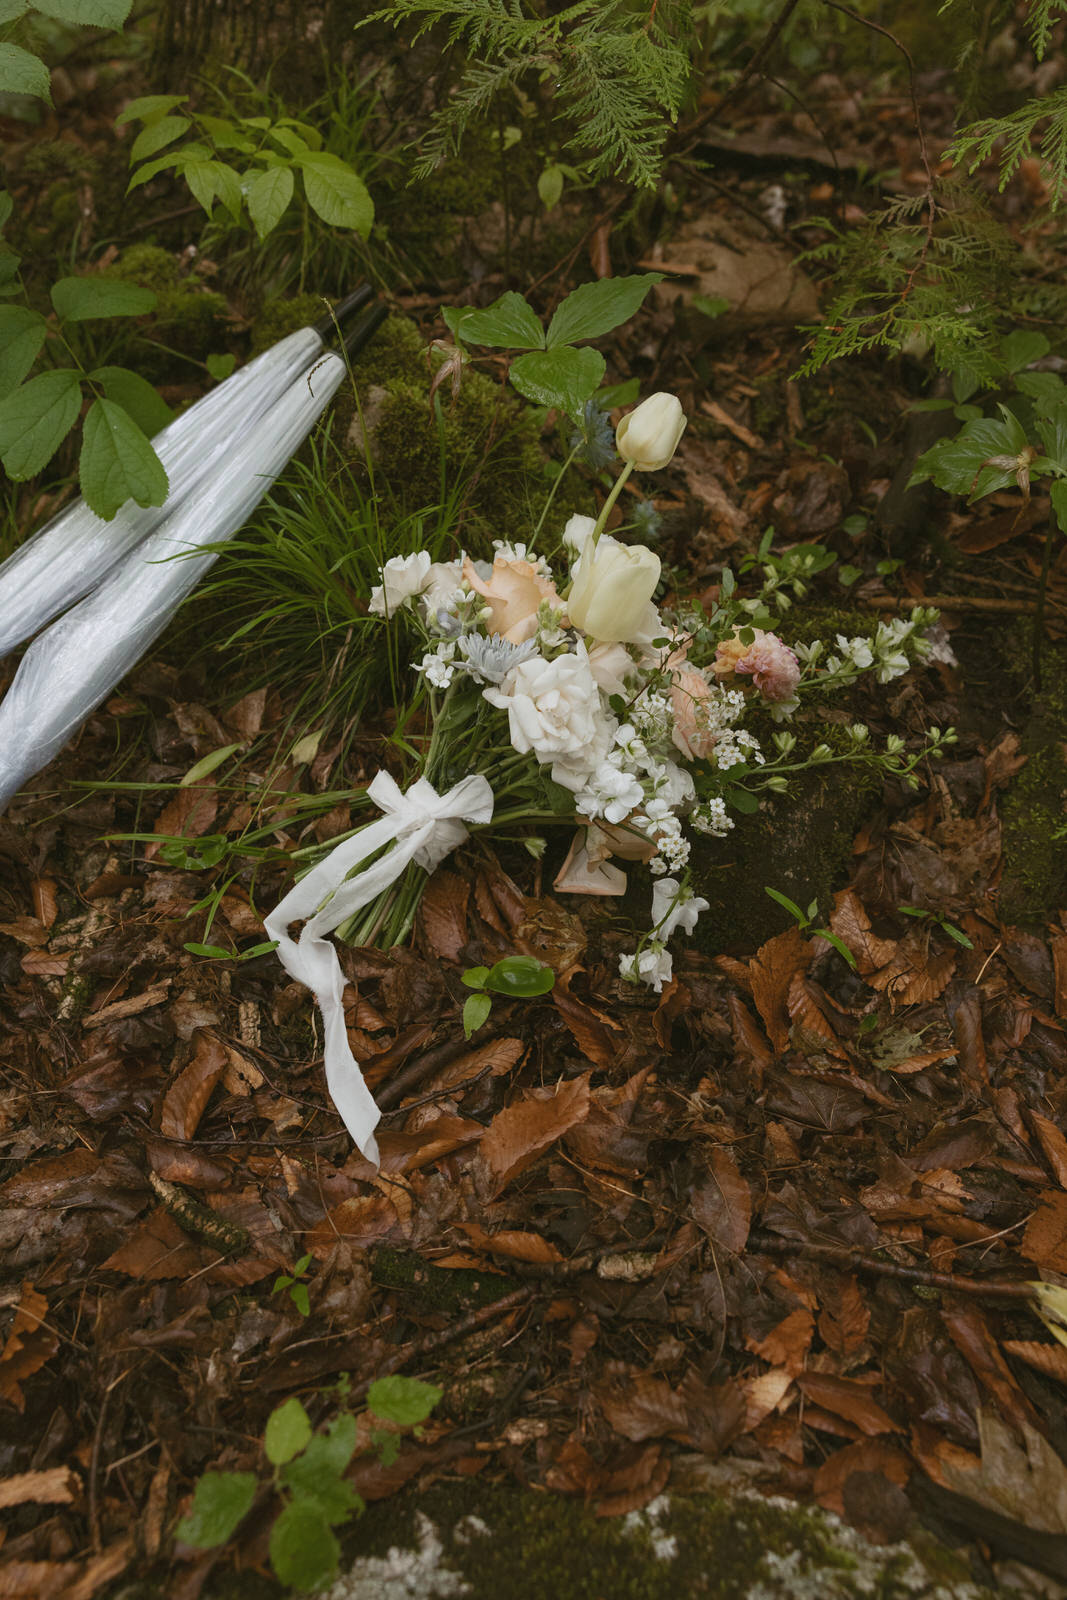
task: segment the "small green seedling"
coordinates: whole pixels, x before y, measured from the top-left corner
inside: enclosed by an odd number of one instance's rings
[[[957,943],[968,949],[974,949],[973,943],[965,933],[938,913],[912,906],[901,905],[897,908],[902,914],[934,923],[946,934]]]
[[[466,1001],[463,1010],[463,1027],[467,1040],[486,1023],[491,1011],[493,993],[511,997],[536,997],[549,992],[555,984],[555,973],[551,967],[530,956],[511,956],[503,959],[491,967],[481,966],[468,969],[462,974],[462,982],[474,991]]]
[[[274,1284],[271,1293],[273,1297],[283,1291],[288,1291],[288,1297],[303,1317],[307,1317],[310,1313],[309,1291],[307,1285],[301,1281],[306,1273],[312,1259],[310,1252],[301,1257],[294,1265],[290,1273],[279,1275]]]
[[[818,900],[812,901],[806,914],[790,897],[766,885],[764,891],[794,917],[801,932],[822,938],[832,946],[854,970],[857,966],[855,958],[845,943],[828,928],[815,925],[813,920],[818,914]]]
[[[262,1447],[273,1472],[270,1480],[264,1484],[256,1472],[207,1471],[197,1482],[190,1512],[177,1524],[176,1539],[195,1548],[213,1548],[225,1543],[236,1531],[263,1488],[269,1488],[281,1503],[271,1531],[268,1551],[274,1573],[283,1584],[301,1591],[320,1589],[336,1576],[341,1549],[333,1530],[364,1511],[364,1502],[345,1476],[358,1445],[359,1431],[356,1417],[343,1411],[317,1433],[302,1402],[293,1396],[270,1413]],[[370,1441],[385,1465],[395,1459],[400,1444],[395,1429],[411,1428],[418,1438],[419,1428],[441,1398],[442,1390],[413,1378],[388,1377],[371,1384],[367,1397],[369,1413],[393,1429],[371,1429]]]

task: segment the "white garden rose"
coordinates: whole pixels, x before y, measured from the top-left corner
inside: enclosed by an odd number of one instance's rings
[[[600,689],[607,695],[622,695],[626,680],[636,672],[635,662],[627,649],[620,642],[596,643],[589,651],[589,661],[592,674]]]
[[[539,655],[513,666],[499,686],[489,686],[482,692],[489,703],[508,712],[511,744],[520,753],[533,752],[540,765],[552,764],[554,780],[573,790],[580,788],[586,776],[598,763],[597,749],[605,745],[605,720],[584,644],[579,642],[577,652],[547,660]],[[606,742],[610,744],[611,732],[606,733]]]
[[[386,616],[391,615],[423,591],[429,579],[432,567],[431,557],[427,551],[420,551],[408,556],[391,558],[381,571],[382,585],[373,588],[368,608],[371,613]]]
[[[452,611],[455,607],[457,594],[462,582],[462,560],[434,563],[429,567],[423,587],[419,592],[419,598],[426,620],[431,626],[436,623],[438,609]]]
[[[602,642],[628,642],[645,629],[652,595],[659,580],[661,568],[660,558],[645,546],[626,546],[604,534],[592,550],[588,548],[574,568],[572,588],[567,600],[567,610],[572,624],[590,637]]]
[[[648,397],[621,421],[616,431],[616,445],[620,456],[641,471],[661,470],[673,457],[687,424],[687,419],[676,396],[661,391]]]

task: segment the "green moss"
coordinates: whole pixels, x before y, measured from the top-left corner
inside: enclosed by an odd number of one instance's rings
[[[382,1286],[410,1292],[418,1309],[425,1312],[464,1312],[492,1304],[520,1287],[514,1278],[471,1269],[435,1267],[416,1252],[380,1248],[373,1253],[371,1264],[372,1278]]]
[[[190,363],[169,353],[171,349],[198,362],[223,346],[228,308],[223,297],[207,287],[199,277],[183,272],[180,261],[170,252],[148,243],[125,249],[107,271],[110,276],[121,278],[156,293],[157,304],[146,327],[131,324],[129,332],[137,347],[128,354],[117,352],[116,360],[125,361],[150,381],[188,380]]]
[[[303,294],[287,298],[272,298],[261,310],[252,325],[251,356],[257,355],[291,333],[320,321],[327,313],[327,305],[319,295]]]
[[[1015,778],[1001,806],[1003,861],[999,908],[1004,922],[1040,926],[1067,901],[1067,658],[1067,649],[1047,650],[1043,668],[1043,690],[1034,700],[1031,715],[1021,745],[1028,763]],[[1029,659],[1028,651],[1018,659]]]

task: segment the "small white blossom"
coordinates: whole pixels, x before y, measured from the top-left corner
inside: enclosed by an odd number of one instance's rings
[[[702,912],[709,909],[709,903],[704,899],[695,895],[689,888],[683,888],[674,878],[662,877],[653,885],[652,920],[658,939],[666,943],[679,927],[685,934],[691,934]]]
[[[426,654],[416,669],[420,672],[433,687],[444,690],[449,687],[458,668],[455,662],[456,646],[453,641],[441,641],[433,652]]]
[[[671,982],[673,967],[671,954],[658,942],[654,942],[641,951],[620,957],[619,968],[620,976],[628,981],[647,983],[657,994],[662,992],[663,984]]]
[[[690,823],[698,832],[715,837],[725,837],[727,833],[735,827],[734,821],[728,814],[724,801],[720,798],[713,798],[694,810],[688,819]]]

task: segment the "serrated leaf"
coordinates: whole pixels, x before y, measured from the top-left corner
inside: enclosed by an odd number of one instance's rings
[[[44,318],[28,307],[16,306],[0,307],[0,399],[5,397],[20,384],[32,368],[47,335],[47,325]]]
[[[57,20],[77,26],[92,26],[121,30],[129,16],[132,6],[132,0],[33,0],[34,8],[40,12]]]
[[[343,1413],[334,1419],[325,1433],[314,1435],[300,1455],[285,1465],[280,1475],[282,1483],[296,1495],[315,1500],[321,1507],[324,1515],[331,1524],[341,1523],[362,1507],[360,1496],[342,1477],[355,1451],[357,1436],[355,1418]]]
[[[64,369],[44,373],[26,382],[0,403],[0,458],[8,475],[16,481],[31,478],[43,469],[76,422],[81,406],[80,376],[75,371]]]
[[[239,219],[243,206],[243,197],[239,174],[226,163],[210,159],[193,161],[183,166],[182,174],[194,197],[210,217],[216,195],[235,219]]]
[[[85,416],[79,468],[79,478],[84,499],[97,515],[108,521],[129,498],[144,507],[163,505],[170,487],[165,469],[141,430],[122,406],[111,400],[97,398]]]
[[[464,341],[487,346],[539,351],[544,348],[545,338],[541,322],[522,295],[509,290],[485,310],[468,312],[463,308],[456,324]]]
[[[90,373],[90,378],[100,383],[104,389],[106,397],[124,408],[147,437],[152,437],[173,419],[174,413],[150,383],[135,372],[121,367],[110,366],[97,369]]]
[[[442,1389],[419,1380],[396,1375],[377,1380],[370,1385],[367,1396],[368,1407],[376,1416],[401,1426],[413,1426],[425,1421],[442,1397]]]
[[[152,118],[162,116],[178,105],[186,103],[188,95],[151,95],[137,98],[130,102],[115,120],[114,126],[119,127],[135,120],[148,121]]]
[[[0,24],[11,22],[23,16],[28,8],[27,0],[0,0]]]
[[[295,182],[291,167],[279,166],[257,173],[247,185],[245,193],[249,214],[258,236],[261,240],[265,239],[277,225],[291,201]]]
[[[491,1012],[492,1004],[491,996],[483,992],[477,992],[470,995],[465,1002],[462,1013],[462,1021],[465,1037],[469,1040],[475,1032],[485,1024]]]
[[[370,235],[374,219],[374,206],[366,187],[353,170],[341,159],[327,153],[311,153],[298,159],[308,205],[329,225],[354,230],[365,239]]]
[[[50,74],[44,63],[39,57],[17,45],[0,42],[0,93],[35,96],[51,104]]]
[[[69,277],[58,280],[52,287],[50,293],[53,306],[59,316],[65,321],[83,321],[110,317],[143,315],[153,310],[157,302],[155,293],[118,278],[96,277]]]
[[[509,374],[512,385],[525,397],[537,404],[561,410],[573,418],[578,418],[586,401],[593,396],[600,384],[606,369],[606,362],[600,352],[588,346],[579,348],[565,346],[551,351],[536,351],[519,357],[512,363]]]
[[[556,311],[549,326],[546,342],[549,349],[573,343],[578,340],[597,338],[623,323],[635,314],[653,285],[662,280],[663,273],[648,273],[621,278],[608,278],[582,285],[565,298]]]
[[[267,1421],[264,1438],[264,1451],[273,1465],[279,1466],[292,1461],[309,1443],[313,1435],[311,1423],[305,1408],[299,1399],[294,1396],[285,1401],[273,1411]]]
[[[195,1486],[193,1504],[189,1514],[178,1523],[175,1536],[184,1543],[199,1548],[212,1548],[225,1542],[232,1534],[251,1507],[258,1487],[258,1480],[254,1473],[206,1472]]]
[[[339,1562],[340,1548],[317,1501],[305,1499],[295,1499],[281,1511],[271,1531],[269,1549],[271,1564],[278,1579],[284,1584],[303,1590],[319,1587],[335,1575]]]
[[[188,118],[181,116],[165,116],[149,124],[139,133],[130,149],[130,165],[151,158],[159,151],[189,130],[192,124]]]

